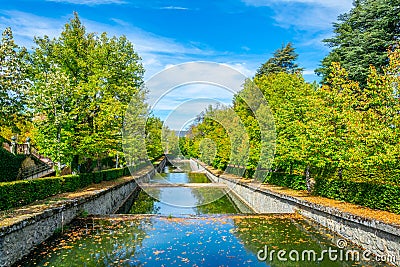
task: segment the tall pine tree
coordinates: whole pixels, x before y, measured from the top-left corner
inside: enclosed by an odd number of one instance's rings
[[[356,0],[352,9],[348,12],[339,16],[338,22],[334,23],[334,37],[323,40],[332,50],[323,60],[320,68],[316,70],[316,73],[322,76],[323,83],[327,82],[331,68],[333,62],[339,62],[347,71],[350,79],[354,80],[359,82],[361,87],[366,87],[370,65],[375,66],[379,73],[388,63],[387,50],[394,42],[400,38],[400,0]]]
[[[256,73],[256,77],[258,77],[272,73],[276,73],[283,72],[291,74],[300,73],[303,69],[298,66],[295,62],[299,56],[295,51],[295,49],[290,42],[286,46],[282,46],[282,48],[275,51],[273,56],[258,69]]]

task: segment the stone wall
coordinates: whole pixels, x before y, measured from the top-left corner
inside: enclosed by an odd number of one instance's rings
[[[211,181],[225,184],[248,205],[257,213],[290,213],[297,212],[336,233],[344,238],[382,258],[396,266],[400,266],[400,227],[375,220],[343,212],[335,208],[316,204],[290,196],[274,192],[264,188],[260,188],[260,184],[245,183],[238,180],[229,178],[222,176],[216,176],[202,166],[198,162],[191,160],[191,166],[192,170],[199,171],[204,170]]]
[[[94,194],[86,197],[80,197],[75,199],[69,200],[59,207],[51,208],[12,225],[0,228],[0,266],[10,266],[32,251],[35,247],[53,235],[55,231],[60,230],[68,224],[74,219],[84,213],[92,215],[103,215],[115,213],[139,188],[137,182],[150,179],[155,173],[154,169],[136,178],[107,189],[99,190]],[[165,158],[159,165],[165,166]]]

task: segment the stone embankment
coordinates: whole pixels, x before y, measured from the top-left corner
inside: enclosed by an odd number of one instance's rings
[[[374,254],[370,259],[388,262],[396,266],[400,266],[400,215],[390,214],[388,212],[369,210],[370,214],[376,213],[382,216],[379,218],[371,218],[371,216],[364,216],[368,208],[362,207],[347,203],[339,203],[336,205],[335,201],[318,197],[318,199],[306,194],[292,193],[279,187],[267,186],[257,182],[243,179],[222,173],[218,172],[198,161],[191,160],[191,166],[192,170],[197,171],[203,170],[212,182],[226,184],[228,188],[238,196],[257,213],[298,213],[316,222],[355,244]],[[340,208],[344,205],[351,206],[352,213]],[[381,220],[385,217],[390,217],[390,222]]]

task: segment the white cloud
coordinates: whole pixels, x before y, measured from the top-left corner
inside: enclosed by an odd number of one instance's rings
[[[189,9],[185,7],[175,6],[165,6],[167,7],[162,7],[159,9],[174,10],[187,10]]]
[[[93,6],[98,5],[117,4],[125,4],[126,2],[122,0],[47,0],[45,1],[52,2],[65,3],[79,5],[86,5]]]
[[[179,129],[188,121],[194,118],[197,114],[205,109],[208,105],[218,103],[225,105],[231,105],[234,94],[241,90],[246,77],[237,70],[232,68],[230,64],[218,64],[210,62],[193,62],[184,64],[170,66],[159,73],[146,82],[146,87],[150,90],[148,98],[148,102],[152,108],[153,113],[165,120],[168,126],[173,129]],[[173,117],[167,118],[170,114],[174,114]],[[188,109],[183,109],[184,105]]]
[[[352,0],[242,0],[245,4],[253,6],[269,6],[281,4],[305,4],[325,7],[339,9],[344,10],[348,10],[352,5]]]
[[[241,89],[245,76],[250,77],[254,75],[253,67],[248,65],[249,56],[242,58],[240,62],[232,60],[232,55],[222,52],[214,51],[213,49],[197,43],[190,43],[182,44],[173,39],[147,32],[124,21],[117,18],[110,18],[109,23],[90,20],[80,17],[88,32],[95,32],[99,33],[106,32],[110,35],[115,35],[119,36],[125,33],[127,37],[134,45],[136,50],[142,58],[142,62],[146,70],[145,79],[149,78],[154,74],[169,67],[178,65],[178,70],[183,67],[178,64],[201,59],[207,59],[225,62],[222,66],[231,66],[231,71],[221,71],[216,68],[211,72],[207,64],[199,65],[194,68],[185,68],[187,76],[183,77],[181,72],[166,72],[156,83],[151,85],[152,92],[149,96],[149,100],[154,100],[160,96],[160,90],[171,87],[178,82],[184,83],[189,78],[193,81],[209,81],[221,84],[228,82],[227,87],[234,88],[235,92]],[[0,10],[0,27],[11,26],[18,44],[30,47],[34,45],[33,37],[47,35],[51,38],[58,36],[61,32],[66,22],[73,17],[72,14],[56,18],[44,17],[25,12],[6,10]],[[162,111],[173,110],[183,101],[208,97],[227,103],[231,103],[233,94],[221,91],[208,89],[203,84],[198,86],[189,86],[183,91],[174,92],[162,102],[158,108]]]
[[[314,70],[306,69],[303,71],[303,75],[314,75],[315,74]]]
[[[46,35],[50,37],[54,37],[61,33],[64,24],[67,20],[67,18],[58,18],[58,19],[43,17],[28,13],[12,10],[0,10],[0,27],[3,29],[7,27],[11,27],[17,44],[22,45],[29,48],[34,44],[33,39],[36,35],[41,37]]]
[[[227,106],[224,102],[219,99],[214,99],[210,97],[208,98],[200,98],[181,102],[173,109],[169,110],[164,116],[160,116],[164,121],[164,125],[167,125],[170,129],[179,130],[183,129],[187,126],[189,126],[187,122],[191,122],[210,105],[215,106],[218,104],[220,106]],[[154,114],[162,114],[156,112]]]
[[[250,78],[251,77],[255,74],[255,70],[253,67],[249,67],[247,63],[243,62],[241,63],[237,63],[229,62],[227,63],[222,63],[222,65],[225,65],[234,69],[241,73],[245,76]]]
[[[108,24],[86,19],[81,17],[83,23],[89,32],[95,32],[99,33],[106,32],[110,35],[115,35],[119,36],[125,34],[134,45],[139,54],[142,58],[146,71],[146,77],[149,77],[157,72],[162,70],[167,64],[178,64],[183,62],[190,61],[202,56],[210,56],[216,53],[211,48],[204,49],[201,44],[192,43],[186,44],[181,44],[173,39],[147,32],[140,28],[134,26],[129,23],[117,18],[110,18],[110,22],[114,22]],[[66,16],[55,18],[40,16],[30,13],[12,10],[0,10],[0,27],[4,29],[9,26],[12,28],[17,43],[29,48],[34,45],[33,40],[34,36],[42,36],[46,35],[51,38],[59,35],[67,21],[72,18],[72,14],[67,14]]]
[[[332,22],[336,21],[337,17],[341,14],[350,10],[352,6],[352,0],[241,0],[248,6],[260,7],[265,6],[272,8],[275,14],[274,18],[277,26],[285,28],[293,27],[302,30],[327,30],[332,28]]]

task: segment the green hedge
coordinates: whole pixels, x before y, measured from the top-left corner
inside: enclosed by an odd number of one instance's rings
[[[93,183],[99,183],[102,181],[109,181],[129,174],[128,167],[120,169],[113,169],[92,173],[82,173],[78,175],[69,175],[58,177],[54,177],[34,179],[0,183],[0,210],[4,210],[29,204],[37,200],[41,200],[53,195],[66,192],[72,192],[85,187]]]
[[[273,172],[266,176],[265,182],[267,183],[276,185],[286,187],[297,190],[305,190],[307,189],[305,177],[301,175],[288,174],[284,173]]]
[[[22,206],[30,203],[36,200],[42,199],[49,196],[54,195],[62,191],[62,178],[44,178],[32,180],[28,180],[0,183],[0,210],[5,210],[14,207]]]
[[[19,169],[20,169],[22,162],[26,159],[26,155],[14,155],[6,150],[4,148],[0,147],[0,182],[6,182],[15,181],[17,178]]]
[[[394,185],[365,182],[358,182],[334,179],[315,178],[316,182],[314,188],[314,194],[321,196],[365,206],[370,208],[384,210],[400,214],[400,187]]]

